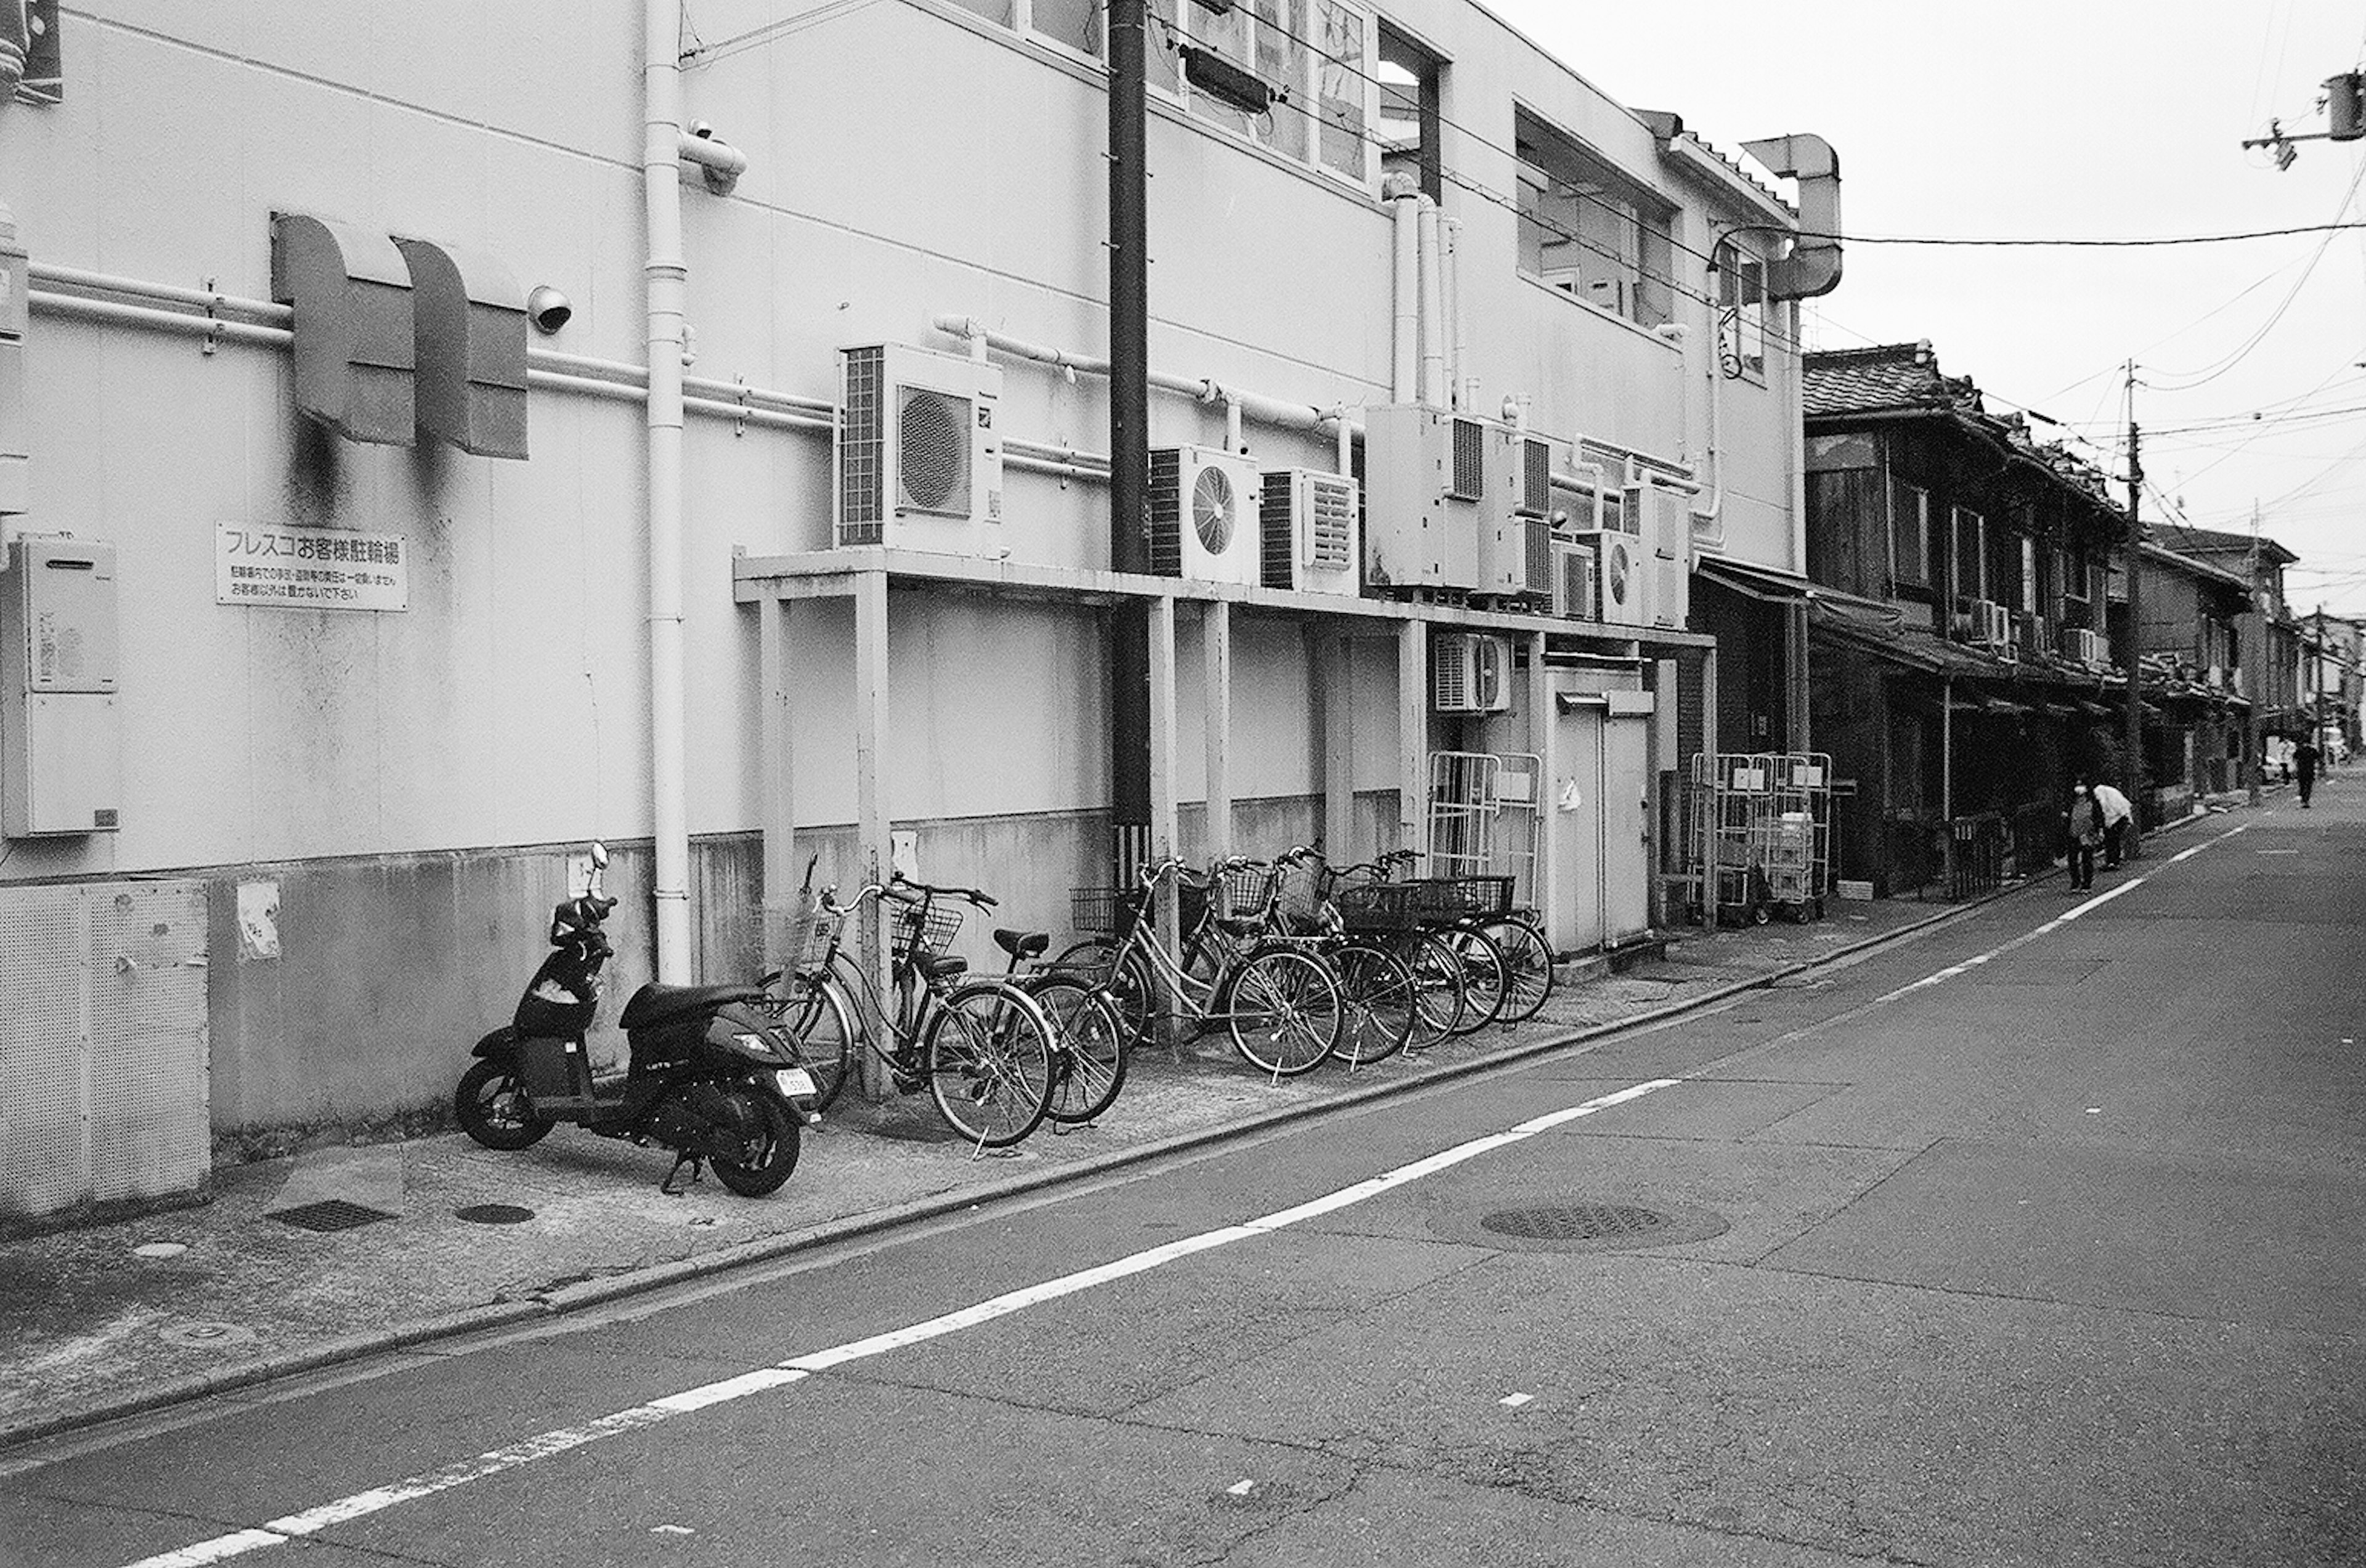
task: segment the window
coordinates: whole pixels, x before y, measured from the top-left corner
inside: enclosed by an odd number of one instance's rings
[[[1728,241],[1717,245],[1712,265],[1716,268],[1718,308],[1717,346],[1721,372],[1729,379],[1746,376],[1763,379],[1764,373],[1766,306],[1763,262],[1749,255]]]
[[[1673,319],[1672,206],[1581,149],[1566,137],[1522,109],[1515,115],[1518,159],[1519,265],[1523,273],[1569,295],[1643,326],[1656,326]]]
[[[1349,0],[1247,0],[1221,14],[1190,5],[1177,10],[1175,0],[1155,0],[1154,29],[1168,47],[1153,51],[1179,62],[1181,45],[1201,48],[1256,75],[1275,92],[1269,107],[1254,115],[1186,85],[1181,95],[1193,116],[1218,125],[1291,159],[1369,186],[1375,180],[1377,138],[1370,131],[1374,86],[1370,66],[1372,18]]]
[[[1420,189],[1436,201],[1443,201],[1443,169],[1440,147],[1441,119],[1441,62],[1383,24],[1379,30],[1380,76],[1378,132],[1383,175],[1402,172],[1416,179]]]
[[[2020,538],[2019,603],[2013,607],[2024,613],[2036,614],[2043,612],[2039,593],[2036,546],[2034,539],[2023,534]]]
[[[1951,588],[1958,600],[1989,599],[1989,577],[1984,519],[1977,513],[1961,507],[1951,509],[1954,579]]]
[[[1900,586],[1927,587],[1930,581],[1931,504],[1928,490],[1894,480],[1891,505],[1892,544],[1892,592]]]

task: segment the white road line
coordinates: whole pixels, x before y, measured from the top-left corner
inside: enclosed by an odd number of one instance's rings
[[[1687,1080],[1647,1080],[1436,1153],[1346,1188],[1255,1220],[1211,1230],[1029,1286],[930,1319],[653,1400],[577,1427],[555,1429],[461,1461],[129,1564],[126,1568],[201,1568],[451,1489],[608,1438],[796,1382],[817,1372],[973,1328],[1034,1305],[1112,1282],[1234,1242],[1264,1235],[1362,1201],[1485,1154]],[[2146,882],[2138,876],[1990,951],[1950,966],[1826,1022],[1835,1022],[1955,977],[2060,928]],[[2171,863],[2245,830],[2239,827],[2172,858]]]

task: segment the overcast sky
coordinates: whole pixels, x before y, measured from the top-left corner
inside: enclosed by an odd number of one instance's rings
[[[1740,0],[1609,6],[1592,0],[1486,0],[1482,3],[1622,104],[1680,113],[1688,130],[1733,154],[1742,141],[1801,130],[1823,135],[1841,157],[1844,230],[1860,237],[2156,239],[2365,220],[2366,142],[2300,141],[2289,170],[2241,144],[2280,118],[2287,134],[2325,131],[2320,83],[2366,57],[2366,5],[2355,0],[1998,0],[1977,6],[1896,0],[1815,0],[1792,7]],[[2294,610],[2366,608],[2366,230],[2206,246],[2007,249],[1859,244],[1846,248],[1844,281],[1807,315],[1810,348],[1930,339],[1944,372],[1972,377],[1996,409],[2026,408],[2094,445],[2086,454],[2124,476],[2126,361],[2135,361],[2149,517],[2247,531],[2256,502],[2265,532],[2304,558],[2286,580]]]

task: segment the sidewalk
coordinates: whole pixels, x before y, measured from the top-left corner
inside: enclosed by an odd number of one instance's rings
[[[1764,983],[1959,912],[1945,904],[1832,901],[1820,923],[1677,932],[1665,953],[1615,975],[1600,958],[1572,964],[1538,1018],[1351,1074],[1334,1069],[1272,1083],[1210,1038],[1183,1059],[1154,1050],[1136,1057],[1121,1097],[1100,1124],[1055,1136],[1050,1124],[1008,1156],[974,1158],[967,1145],[948,1142],[925,1095],[875,1106],[840,1102],[823,1127],[807,1131],[796,1174],[769,1200],[737,1199],[711,1179],[675,1198],[659,1192],[670,1156],[561,1128],[525,1154],[496,1154],[455,1133],[391,1145],[330,1148],[218,1173],[215,1199],[206,1206],[0,1244],[0,1447],[467,1330],[560,1314],[637,1291],[1157,1156],[1216,1138],[1453,1077]],[[354,1228],[317,1232],[272,1216],[322,1202],[374,1216]],[[459,1216],[482,1205],[507,1205],[498,1224]]]

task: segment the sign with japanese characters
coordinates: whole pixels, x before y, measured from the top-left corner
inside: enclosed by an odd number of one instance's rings
[[[217,525],[216,576],[217,604],[289,608],[402,612],[408,608],[410,541],[400,536],[274,525],[220,523]]]

